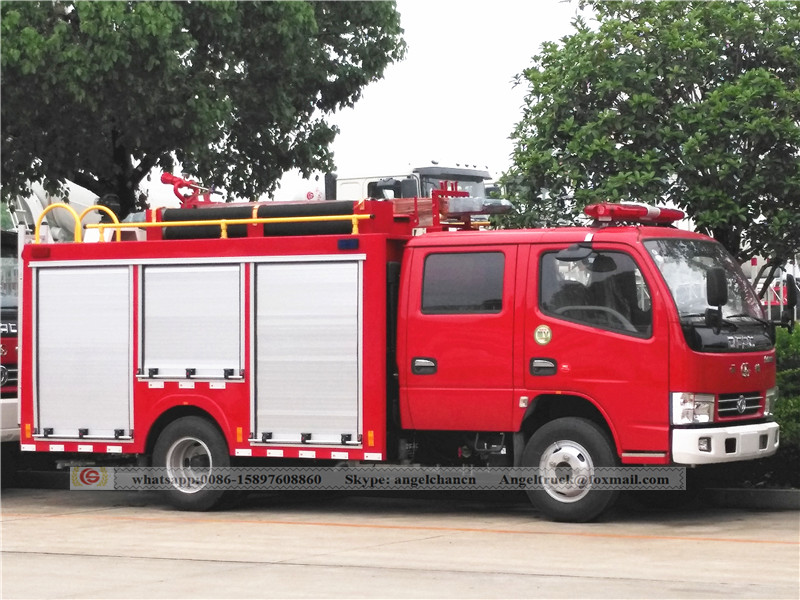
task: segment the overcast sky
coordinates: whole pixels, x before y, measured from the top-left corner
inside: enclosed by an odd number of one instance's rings
[[[406,59],[388,67],[382,80],[368,86],[354,108],[345,110],[332,119],[342,129],[333,145],[338,172],[342,175],[412,163],[416,167],[436,159],[442,162],[466,162],[488,167],[494,175],[508,168],[512,144],[508,138],[520,117],[526,86],[513,87],[513,77],[529,66],[544,41],[559,39],[572,31],[570,23],[577,10],[577,4],[557,1],[483,0],[397,0],[408,49]]]
[[[405,60],[387,67],[383,79],[366,87],[361,98],[353,107],[336,114],[330,120],[341,129],[332,146],[337,173],[342,176],[396,175],[435,160],[442,164],[464,163],[488,169],[495,178],[508,168],[513,145],[508,139],[520,117],[526,86],[513,86],[514,76],[532,64],[532,59],[544,41],[555,41],[572,32],[571,22],[577,11],[577,2],[508,0],[398,0],[397,4],[408,49]],[[290,200],[303,198],[309,186],[297,173],[289,173],[284,180],[274,199]]]

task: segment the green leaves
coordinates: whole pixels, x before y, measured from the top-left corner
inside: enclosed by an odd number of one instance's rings
[[[504,178],[519,212],[518,224],[530,224],[538,213],[540,223],[552,223],[554,215],[577,215],[585,204],[612,199],[675,204],[690,213],[698,227],[718,236],[741,260],[760,254],[783,262],[800,250],[800,90],[800,6],[793,2],[597,2],[593,0],[580,3],[594,10],[598,25],[592,29],[576,18],[575,33],[556,43],[546,43],[530,68],[519,77],[528,83],[527,107],[511,138],[515,141],[514,165]],[[543,188],[550,190],[544,199],[538,191]]]
[[[125,214],[132,208],[140,182],[154,166],[170,171],[177,159],[187,173],[240,197],[254,197],[272,191],[284,171],[295,167],[308,172],[333,166],[329,146],[337,131],[324,121],[334,110],[354,104],[366,84],[381,77],[387,65],[403,58],[405,47],[394,2],[6,2],[0,4],[2,147],[2,196],[24,191],[29,182],[46,178],[51,186],[68,178],[101,195],[114,192],[122,199]]]

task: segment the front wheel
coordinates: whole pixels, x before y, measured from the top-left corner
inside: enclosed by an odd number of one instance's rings
[[[527,491],[532,504],[548,517],[556,521],[585,522],[594,519],[613,504],[618,494],[617,490],[597,489],[590,481],[596,467],[612,467],[618,464],[614,447],[605,432],[595,423],[586,419],[569,417],[557,419],[547,423],[535,432],[524,448],[521,466],[538,468],[542,481],[541,487]]]
[[[160,434],[154,447],[153,458],[154,466],[164,469],[173,486],[166,494],[170,503],[178,509],[200,511],[209,510],[220,504],[226,494],[224,490],[208,489],[207,479],[216,469],[230,467],[230,458],[225,440],[217,428],[209,421],[200,417],[191,416],[181,418],[169,424]]]

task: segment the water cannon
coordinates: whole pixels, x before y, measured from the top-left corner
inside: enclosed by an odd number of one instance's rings
[[[174,195],[180,200],[182,208],[190,208],[202,204],[211,202],[211,195],[221,193],[212,188],[205,187],[194,181],[178,177],[170,173],[165,173],[162,174],[160,179],[162,183],[172,186]],[[190,190],[186,195],[180,191],[184,188]]]

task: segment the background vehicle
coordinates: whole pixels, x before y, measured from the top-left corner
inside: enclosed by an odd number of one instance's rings
[[[767,317],[771,321],[780,323],[792,318],[796,321],[800,316],[800,309],[796,306],[791,310],[787,310],[791,304],[789,300],[790,290],[794,290],[795,296],[800,290],[800,282],[797,271],[796,261],[791,261],[788,265],[776,272],[768,289],[764,292],[761,300]],[[755,257],[743,266],[743,270],[753,283],[754,288],[761,294],[766,276],[764,270],[765,260],[760,257]]]
[[[793,293],[796,297],[800,291],[800,282],[791,275],[787,273],[784,277],[774,284],[768,289],[763,302],[766,311],[770,319],[774,321],[781,322],[790,319],[797,320],[797,306],[792,311],[790,297]]]
[[[2,470],[2,482],[4,486],[12,480],[16,468],[19,445],[18,376],[18,300],[19,262],[17,239],[17,231],[7,230],[0,233],[0,311],[1,315],[0,332],[0,449],[2,456],[0,463]]]
[[[0,432],[0,442],[18,442],[19,434],[17,406],[18,362],[18,269],[19,262],[16,231],[11,230],[0,233],[0,247],[3,251],[0,255],[0,309],[2,313],[2,321],[0,325],[0,393],[1,397],[0,418],[2,425]]]
[[[376,175],[360,177],[339,177],[335,175],[327,176],[325,182],[325,199],[360,200],[367,198],[386,199],[420,197],[429,198],[434,190],[439,190],[441,181],[447,181],[453,189],[467,193],[468,197],[487,198],[486,183],[492,179],[489,171],[473,168],[432,165],[414,168],[409,171],[398,174]]]

